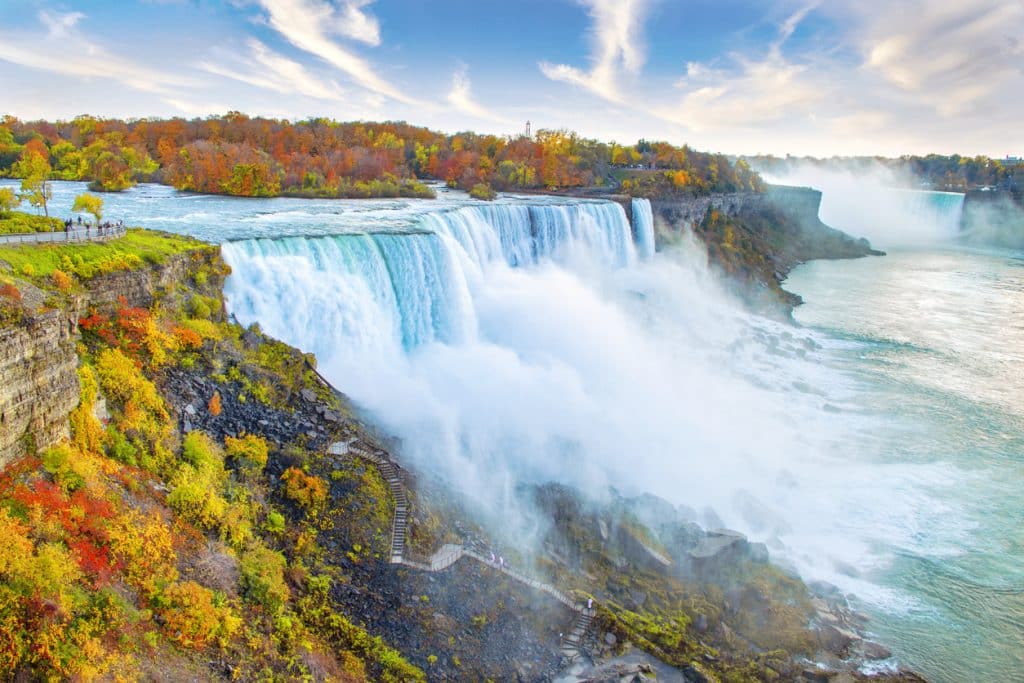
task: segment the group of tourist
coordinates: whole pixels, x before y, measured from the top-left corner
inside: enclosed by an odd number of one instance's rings
[[[113,232],[122,230],[124,226],[123,221],[120,220],[115,223],[108,221],[101,223],[92,224],[87,221],[83,221],[81,216],[77,216],[77,220],[69,218],[64,221],[64,229],[67,234],[74,230],[80,230],[84,228],[87,234],[91,229],[95,229],[98,236],[103,236]]]

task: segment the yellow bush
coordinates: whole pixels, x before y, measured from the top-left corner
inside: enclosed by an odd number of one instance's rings
[[[72,281],[69,275],[68,275],[59,269],[55,269],[52,274],[52,278],[55,286],[62,292],[68,292],[72,287]]]
[[[171,419],[154,384],[145,378],[133,360],[118,349],[108,348],[101,352],[96,361],[96,368],[102,389],[110,399],[121,406],[121,413],[116,422],[117,428],[136,445],[142,444],[148,446],[154,459],[151,464],[143,460],[143,464],[151,469],[165,461],[168,456],[166,444],[172,433]]]
[[[208,589],[194,582],[189,581],[170,585],[161,595],[161,602],[165,605],[161,612],[164,622],[165,633],[169,639],[185,647],[201,649],[213,644],[225,647],[232,636],[237,633],[242,623],[241,619],[235,615],[229,606],[216,604],[213,593]]]
[[[80,397],[79,404],[70,415],[70,423],[73,442],[82,453],[101,454],[104,437],[104,428],[94,415],[94,408],[99,386],[95,371],[89,365],[82,365],[78,371],[80,386]]]
[[[225,440],[225,446],[228,454],[238,460],[240,466],[249,470],[261,471],[268,461],[268,445],[265,439],[253,434],[246,434],[238,438],[227,436]]]
[[[123,572],[126,582],[146,596],[152,596],[166,583],[175,581],[178,577],[176,556],[170,531],[163,519],[158,516],[145,516],[135,511],[130,511],[110,521],[108,531],[112,556],[123,564]]]
[[[33,543],[28,537],[28,527],[20,521],[11,517],[5,508],[0,508],[0,566],[0,584],[12,583],[23,578],[32,561]]]

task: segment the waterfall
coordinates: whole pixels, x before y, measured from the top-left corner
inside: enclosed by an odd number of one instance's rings
[[[652,208],[649,200],[645,198],[633,198],[632,203],[632,214],[636,238],[637,250],[641,259],[648,260],[653,257],[655,250],[655,238]]]
[[[638,260],[624,209],[614,202],[583,202],[570,204],[532,205],[503,204],[472,206],[421,214],[417,231],[246,240],[224,243],[224,257],[236,269],[225,290],[232,310],[243,322],[258,321],[273,335],[319,355],[333,353],[332,345],[341,341],[353,348],[377,353],[407,351],[432,343],[457,344],[471,339],[478,333],[471,288],[491,269],[535,267],[547,262],[562,263],[586,257],[609,269],[630,266]],[[287,297],[280,302],[273,292]]]

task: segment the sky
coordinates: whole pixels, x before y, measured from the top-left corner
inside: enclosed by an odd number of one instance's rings
[[[947,153],[1024,156],[1024,0],[497,0],[0,0],[0,111],[26,119],[64,119],[83,114],[124,118],[215,115],[233,110],[293,120],[322,115],[339,120],[402,120],[448,132],[520,133],[528,119],[534,128],[567,128],[589,137],[631,143],[643,137],[733,154],[860,155]]]

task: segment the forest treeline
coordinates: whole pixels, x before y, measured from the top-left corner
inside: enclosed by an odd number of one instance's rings
[[[907,155],[896,158],[874,157],[834,157],[830,158],[757,156],[743,158],[755,168],[767,174],[782,174],[798,166],[802,167],[811,166],[827,170],[837,170],[855,173],[870,173],[881,167],[916,180],[923,188],[942,191],[961,192],[987,187],[1019,193],[1024,186],[1024,160],[1012,157],[996,159],[985,156],[966,157],[968,156],[931,154],[924,156]]]
[[[89,181],[95,191],[120,191],[138,182],[160,182],[185,191],[243,196],[372,197],[395,196],[433,196],[433,192],[422,180],[437,180],[485,196],[492,190],[534,190],[591,187],[614,188],[638,196],[764,190],[762,179],[742,160],[732,163],[727,157],[660,142],[641,141],[629,146],[583,138],[570,131],[542,130],[531,136],[495,136],[466,132],[450,135],[401,122],[338,122],[323,118],[295,122],[247,116],[233,111],[224,116],[189,120],[179,118],[123,120],[79,116],[69,121],[24,121],[8,116],[0,120],[0,175],[15,176],[15,164],[26,159],[50,163],[50,179]]]

